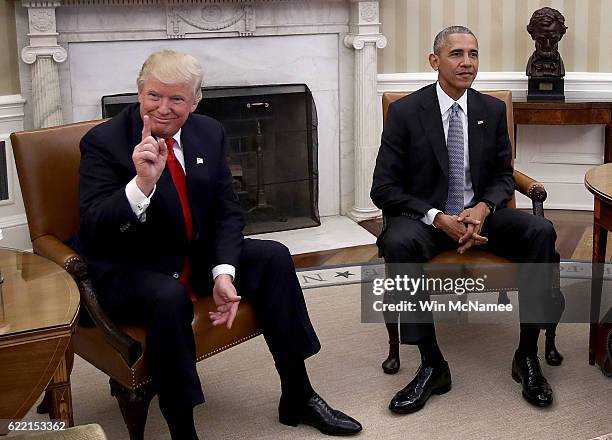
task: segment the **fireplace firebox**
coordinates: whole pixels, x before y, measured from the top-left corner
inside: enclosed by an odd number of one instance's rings
[[[310,90],[303,84],[289,84],[239,87],[221,87],[203,88],[203,98],[195,112],[213,117],[222,123],[226,132],[228,160],[233,178],[234,188],[239,197],[246,221],[245,234],[253,234],[295,229],[320,225],[318,206],[318,144],[316,107]],[[113,117],[127,105],[137,101],[137,94],[106,95],[102,99],[102,117]]]

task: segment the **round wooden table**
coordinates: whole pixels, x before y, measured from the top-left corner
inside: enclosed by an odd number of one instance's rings
[[[77,322],[79,307],[79,291],[74,281],[64,269],[51,261],[31,253],[0,248],[0,269],[3,280],[0,286],[0,419],[19,419],[25,415],[47,387],[52,396],[50,418],[66,420],[72,425],[72,407],[69,375],[72,364],[72,352],[69,348],[71,335]],[[0,425],[0,432],[7,428]]]
[[[592,259],[591,312],[590,318],[589,364],[597,364],[603,369],[610,367],[605,364],[606,342],[607,334],[612,324],[600,322],[600,308],[603,283],[603,277],[608,231],[612,231],[612,163],[608,163],[596,167],[588,171],[585,176],[585,186],[594,196],[593,250]]]

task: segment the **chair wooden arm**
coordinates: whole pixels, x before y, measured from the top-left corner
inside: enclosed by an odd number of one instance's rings
[[[514,170],[513,175],[515,182],[515,189],[532,200],[532,207],[534,215],[544,216],[543,203],[548,196],[543,184],[516,170]]]
[[[112,347],[119,353],[130,367],[142,356],[142,346],[139,342],[119,329],[110,319],[99,304],[84,261],[79,255],[53,235],[45,235],[32,241],[34,252],[53,261],[64,268],[75,280],[79,289],[81,302],[93,322],[101,331]]]

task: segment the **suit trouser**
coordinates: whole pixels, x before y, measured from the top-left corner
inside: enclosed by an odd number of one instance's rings
[[[196,369],[196,356],[194,336],[191,326],[193,318],[193,306],[185,288],[170,274],[142,269],[107,275],[97,286],[101,304],[116,321],[123,323],[143,324],[147,329],[145,359],[159,394],[160,407],[179,406],[194,406],[205,401]],[[302,292],[289,251],[282,244],[272,241],[245,239],[241,261],[237,271],[235,283],[239,294],[253,305],[257,321],[275,361],[289,363],[303,360],[319,351],[320,344],[309,318]],[[206,276],[211,278],[210,289],[206,294],[212,294],[212,277],[209,267]]]
[[[544,218],[511,208],[502,208],[486,217],[481,234],[489,239],[488,244],[478,247],[517,263],[558,263],[559,257],[555,249],[556,234],[551,222]],[[387,217],[386,228],[377,241],[387,263],[425,263],[440,252],[459,247],[443,231],[406,216]],[[523,314],[533,313],[537,316],[543,315],[549,306],[552,297],[553,273],[543,273],[554,265],[521,264],[519,275],[519,300],[521,315],[521,321],[530,322],[521,326],[544,327],[544,323],[536,324],[531,318],[524,319]],[[432,312],[421,312],[422,316],[418,316],[409,322],[400,322],[401,342],[405,344],[414,344],[435,334]],[[407,268],[410,277],[419,277],[422,273],[419,265],[411,264]],[[395,270],[399,270],[399,266],[392,264]],[[398,274],[391,273],[387,276],[394,276]]]

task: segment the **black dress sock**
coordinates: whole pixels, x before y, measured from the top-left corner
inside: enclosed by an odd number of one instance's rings
[[[300,407],[316,393],[311,385],[306,369],[305,364],[303,360],[290,362],[277,362],[275,365],[280,377],[282,394],[281,399],[286,404],[296,408]]]
[[[435,367],[438,366],[444,362],[444,358],[441,352],[435,336],[436,335],[425,338],[418,343],[418,347],[420,352],[423,365]]]
[[[538,350],[538,346],[537,346],[540,329],[532,327],[522,327],[520,332],[520,336],[519,345],[516,352],[517,357],[521,357],[523,358],[528,356],[533,357],[537,356]]]
[[[172,440],[198,440],[198,438],[194,423],[193,412],[193,407],[167,407],[160,405],[161,412],[166,420],[169,428]]]

